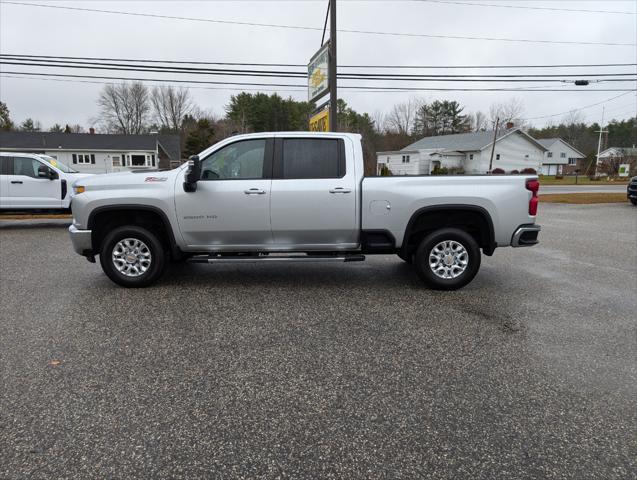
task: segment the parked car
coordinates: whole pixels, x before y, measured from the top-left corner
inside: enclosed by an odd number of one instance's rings
[[[76,180],[86,178],[93,174],[82,174],[61,162],[47,155],[9,152],[0,152],[0,209],[7,210],[17,210],[46,209],[57,210],[69,208],[72,196],[72,185]]]
[[[632,204],[637,206],[637,176],[633,177],[632,177],[627,187],[627,195],[628,199]]]
[[[109,279],[128,288],[152,284],[163,272],[168,258],[204,263],[290,261],[361,261],[368,254],[396,254],[413,265],[421,279],[432,288],[451,290],[468,284],[478,272],[482,253],[492,255],[496,247],[536,245],[540,227],[536,224],[538,176],[478,176],[364,177],[361,138],[358,134],[292,132],[251,134],[231,137],[209,148],[180,168],[163,172],[131,172],[101,175],[77,182],[70,235],[75,251],[94,262],[94,255],[99,254],[101,266]]]

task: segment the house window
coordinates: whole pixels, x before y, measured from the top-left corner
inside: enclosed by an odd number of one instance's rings
[[[552,158],[553,156],[553,152],[550,152],[550,150],[547,154],[547,158]]]
[[[131,166],[145,166],[146,164],[146,156],[144,155],[132,155],[130,156],[131,162]]]
[[[402,163],[409,163],[410,161],[410,156],[408,155],[403,155],[402,158]]]
[[[566,158],[566,154],[565,152],[561,152],[560,154],[560,158]]]
[[[496,154],[496,160],[500,160],[500,154]]]
[[[576,165],[577,163],[577,159],[575,158],[569,158],[568,161],[569,165]]]
[[[156,163],[155,165],[155,155],[153,155],[155,154],[151,155],[151,166],[155,167]]]
[[[474,154],[470,154],[469,156],[469,160],[473,160],[474,158]]]
[[[121,157],[119,156],[113,156],[112,159],[112,165],[113,167],[117,167],[121,166]]]
[[[72,163],[75,164],[95,164],[95,155],[93,154],[72,154]]]

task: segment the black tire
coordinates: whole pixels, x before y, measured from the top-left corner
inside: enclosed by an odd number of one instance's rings
[[[406,263],[411,265],[413,263],[413,259],[414,255],[412,254],[405,255],[401,253],[398,253],[397,256]]]
[[[145,287],[157,281],[164,271],[166,266],[166,252],[162,244],[156,235],[150,231],[144,228],[135,226],[123,226],[114,229],[105,236],[102,243],[100,252],[100,263],[105,274],[114,282],[122,286],[132,288]],[[143,243],[150,254],[150,265],[147,266],[147,270],[136,276],[128,276],[119,271],[113,258],[113,251],[116,245],[121,241],[129,238],[138,240]]]
[[[631,198],[630,200],[633,205],[637,206],[637,199],[633,199]]]
[[[421,242],[416,252],[414,259],[414,264],[417,274],[428,287],[438,290],[455,290],[461,288],[471,282],[479,270],[481,259],[481,255],[479,247],[477,243],[471,235],[464,231],[456,228],[444,228],[435,231],[427,235]],[[461,245],[464,249],[468,258],[466,266],[463,272],[459,274],[454,278],[443,278],[437,275],[430,266],[429,260],[431,251],[439,244],[446,241],[451,241]],[[443,270],[450,267],[440,265]]]

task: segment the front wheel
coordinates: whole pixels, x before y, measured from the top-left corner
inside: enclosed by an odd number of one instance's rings
[[[631,198],[630,200],[633,205],[637,206],[637,199]]]
[[[100,254],[100,263],[105,274],[114,282],[125,287],[145,287],[156,281],[164,271],[166,263],[166,253],[161,243],[155,234],[144,228],[133,226],[123,226],[115,229],[107,234],[102,243]]]
[[[456,290],[468,284],[476,275],[480,267],[481,257],[479,246],[473,237],[463,230],[452,228],[444,228],[430,233],[421,241],[414,258],[414,264],[418,275],[425,284],[431,288],[439,290]]]

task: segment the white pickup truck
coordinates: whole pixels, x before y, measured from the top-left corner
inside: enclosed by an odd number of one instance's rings
[[[80,173],[54,158],[43,154],[33,154],[17,152],[0,152],[0,210],[65,210],[69,208],[72,195],[71,186],[75,181],[93,175]]]
[[[143,287],[159,279],[169,259],[209,263],[287,261],[362,261],[366,254],[395,254],[413,265],[421,279],[431,288],[452,290],[468,284],[480,269],[481,252],[490,256],[500,246],[530,246],[536,244],[540,227],[535,224],[539,184],[536,176],[416,176],[364,177],[360,135],[339,133],[279,132],[233,136],[207,149],[187,164],[170,171],[114,173],[76,181],[72,210],[74,218],[69,231],[75,251],[93,261],[97,253],[106,276],[125,287]]]

